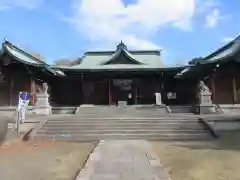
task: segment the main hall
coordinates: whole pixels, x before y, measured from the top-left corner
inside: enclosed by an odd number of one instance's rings
[[[44,62],[8,41],[4,41],[0,53],[0,70],[1,74],[0,93],[0,106],[13,106],[17,105],[18,99],[18,92],[25,91],[36,94],[44,82],[49,84],[50,104],[53,106],[78,106],[82,104],[107,105],[115,105],[123,101],[130,105],[141,104],[156,104],[156,94],[161,94],[161,99],[163,104],[172,106],[177,105],[185,106],[198,104],[199,82],[203,81],[212,93],[211,99],[214,104],[238,104],[240,101],[240,85],[239,62],[240,49],[239,36],[237,38],[204,58],[200,61],[193,65],[177,66],[168,66],[163,63],[160,50],[130,50],[125,43],[121,42],[111,49],[113,51],[93,51],[85,52],[79,64],[72,66],[50,65]],[[36,100],[34,99],[30,102],[34,105]]]

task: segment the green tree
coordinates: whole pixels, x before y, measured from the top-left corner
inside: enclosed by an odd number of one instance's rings
[[[79,58],[72,60],[66,59],[62,59],[55,61],[55,65],[60,65],[69,66],[73,66],[79,64],[80,64],[81,60],[81,58]]]
[[[55,63],[55,65],[63,65],[70,66],[71,62],[70,60],[66,59],[59,59],[61,60],[56,60]]]
[[[40,60],[44,62],[45,60],[45,59],[40,53],[34,52],[32,53],[31,54],[31,55]]]
[[[195,58],[194,58],[187,63],[190,65],[194,65],[198,63],[200,61],[204,59],[201,57],[197,57]]]
[[[80,64],[82,60],[81,58],[76,58],[76,59],[71,61],[71,64],[72,66]]]

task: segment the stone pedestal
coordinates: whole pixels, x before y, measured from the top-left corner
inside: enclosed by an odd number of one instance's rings
[[[41,93],[36,95],[36,99],[37,99],[35,108],[34,113],[34,114],[41,115],[46,115],[48,116],[52,114],[52,108],[49,103],[49,95],[47,94]]]
[[[212,103],[211,96],[212,95],[211,92],[207,91],[203,92],[205,91],[201,92],[200,93],[200,98],[199,96],[200,100],[199,109],[201,114],[208,114],[215,113],[215,107]]]
[[[203,105],[212,105],[211,94],[212,96],[211,92],[200,92],[200,104]]]
[[[157,106],[161,106],[162,104],[161,93],[155,93],[156,103]]]

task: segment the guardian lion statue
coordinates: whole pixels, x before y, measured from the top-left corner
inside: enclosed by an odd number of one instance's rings
[[[47,94],[48,92],[48,84],[47,83],[43,83],[42,88],[38,88],[40,89],[38,90],[40,94]]]
[[[205,84],[203,81],[200,81],[199,86],[199,90],[202,92],[210,92],[210,90]]]

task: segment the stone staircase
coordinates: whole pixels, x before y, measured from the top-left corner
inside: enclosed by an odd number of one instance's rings
[[[192,106],[168,106],[169,110],[170,108],[170,113],[193,113],[193,109]]]
[[[36,131],[35,138],[40,139],[45,138],[63,141],[72,141],[76,142],[81,141],[90,141],[108,139],[136,139],[159,140],[208,140],[213,139],[211,134],[207,127],[199,121],[197,116],[191,115],[173,115],[161,113],[155,108],[138,109],[133,107],[123,108],[109,107],[100,106],[102,107],[84,107],[78,109],[77,114],[73,115],[59,116],[60,117],[51,118],[40,128]]]

